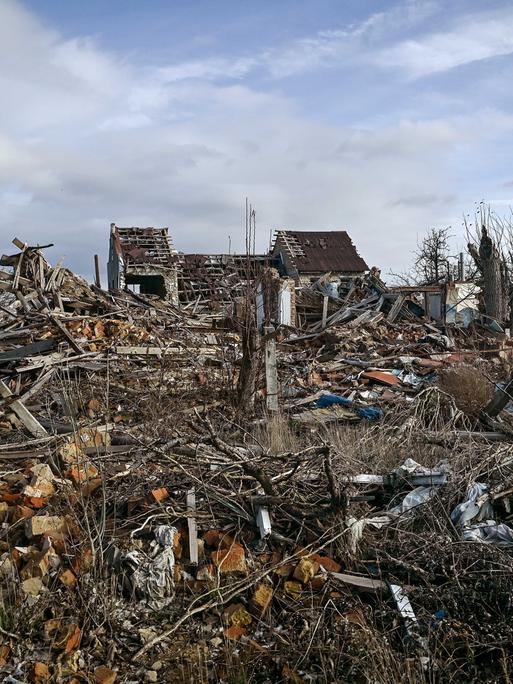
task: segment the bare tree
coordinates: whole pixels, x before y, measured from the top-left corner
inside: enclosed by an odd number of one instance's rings
[[[511,278],[511,270],[513,230],[513,225],[511,219],[501,218],[491,211],[489,206],[480,203],[475,213],[474,222],[465,221],[468,243],[468,250],[474,261],[478,271],[477,283],[482,288],[482,307],[485,315],[497,321],[502,324],[508,321],[511,328],[513,289]]]
[[[449,257],[449,241],[451,237],[449,233],[450,228],[432,228],[428,230],[425,236],[418,241],[417,248],[414,254],[414,262],[409,270],[401,272],[388,272],[397,285],[408,286],[417,286],[434,284],[447,279],[451,279],[453,269],[449,260],[456,257]]]
[[[417,250],[415,254],[414,271],[420,284],[434,284],[450,277],[449,258],[449,228],[431,228],[418,244]]]

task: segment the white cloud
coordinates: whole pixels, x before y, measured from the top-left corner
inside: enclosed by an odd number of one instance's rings
[[[484,130],[512,130],[511,120],[487,111],[477,123],[470,117],[453,122],[439,118],[431,121],[401,121],[373,129],[321,123],[302,115],[285,95],[255,91],[243,76],[254,64],[234,59],[231,72],[223,61],[208,62],[149,69],[102,50],[89,38],[66,40],[40,23],[13,0],[2,0],[0,7],[0,61],[11,61],[14,70],[1,73],[0,151],[0,211],[4,252],[14,234],[30,242],[56,242],[54,257],[64,254],[72,267],[90,274],[92,253],[106,254],[109,222],[148,225],[170,225],[177,248],[187,251],[224,251],[230,234],[235,248],[243,247],[243,201],[247,194],[256,207],[260,250],[267,245],[270,227],[348,228],[367,262],[401,269],[409,258],[408,251],[415,246],[417,232],[438,218],[436,203],[410,199],[445,197],[444,209],[448,214],[457,206],[446,199],[457,192],[451,163],[455,155]],[[300,44],[301,60],[282,51],[273,55],[283,74],[315,62],[317,55],[332,59],[334,41],[343,42],[343,36],[327,34],[320,39],[324,46]],[[237,80],[225,81],[227,71]]]
[[[376,63],[382,66],[401,68],[413,79],[449,70],[467,64],[513,53],[513,12],[509,6],[494,14],[484,13],[476,14],[459,20],[456,26],[450,30],[424,35],[414,40],[405,40],[381,51],[375,57]]]

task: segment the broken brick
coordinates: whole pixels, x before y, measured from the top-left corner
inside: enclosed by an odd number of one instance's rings
[[[223,619],[226,624],[234,626],[243,627],[250,625],[253,619],[244,606],[244,605],[237,603],[229,606],[223,613]]]
[[[251,605],[261,617],[267,610],[272,600],[273,594],[273,588],[269,584],[263,583],[257,584],[257,586],[251,598]]]
[[[220,532],[217,530],[210,530],[203,534],[203,539],[205,543],[209,546],[217,546],[219,542],[220,536]]]
[[[327,579],[327,575],[325,574],[320,574],[313,577],[310,582],[310,586],[312,590],[317,591],[323,588],[326,583]]]
[[[296,581],[286,581],[284,584],[285,593],[296,599],[296,600],[300,598],[302,593],[303,588],[301,583]]]
[[[40,661],[36,661],[33,665],[31,673],[32,681],[36,684],[43,684],[50,681],[51,677],[49,668],[47,664]]]
[[[293,574],[293,578],[305,584],[309,582],[317,573],[319,569],[319,564],[309,558],[302,558],[299,562],[295,569]]]
[[[230,547],[230,548],[212,552],[211,557],[212,560],[222,575],[235,574],[247,574],[248,571],[243,547],[237,544]]]
[[[32,596],[36,596],[40,593],[43,588],[43,580],[39,577],[31,577],[24,580],[21,584],[22,591],[26,594]]]
[[[25,530],[28,537],[30,538],[52,532],[63,533],[67,531],[67,524],[65,519],[58,516],[38,515],[27,520]]]
[[[167,499],[169,496],[168,490],[164,487],[160,488],[158,488],[151,491],[151,494],[154,499],[159,503]]]
[[[289,577],[292,573],[294,570],[294,565],[289,563],[290,564],[284,564],[276,568],[274,571],[275,574],[280,577]]]
[[[96,667],[94,671],[94,679],[97,684],[114,684],[118,673],[103,665],[102,666]]]
[[[238,640],[247,633],[246,629],[242,627],[236,626],[232,626],[225,629],[224,632],[225,637],[231,640]]]
[[[65,571],[59,576],[59,581],[65,586],[69,587],[73,586],[76,582],[76,577],[74,573],[70,570],[69,569]]]
[[[341,564],[326,556],[322,556],[318,554],[313,554],[308,557],[312,560],[315,561],[327,572],[341,572],[342,568]]]
[[[9,517],[11,522],[15,522],[21,519],[28,519],[35,515],[35,512],[30,508],[26,506],[22,505],[18,505],[13,507],[9,509]]]

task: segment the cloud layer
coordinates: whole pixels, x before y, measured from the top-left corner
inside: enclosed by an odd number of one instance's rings
[[[278,47],[263,45],[259,52],[230,59],[220,53],[184,63],[142,65],[123,54],[109,52],[88,36],[65,37],[14,0],[3,0],[0,6],[0,46],[2,106],[0,110],[0,220],[3,251],[15,235],[30,242],[56,242],[54,257],[64,254],[70,266],[89,276],[94,252],[106,255],[109,222],[132,225],[170,225],[176,247],[184,251],[226,251],[229,235],[233,246],[242,249],[244,200],[246,194],[256,207],[259,249],[267,247],[270,228],[348,229],[367,262],[398,270],[407,265],[418,234],[430,225],[456,220],[478,183],[480,174],[469,174],[468,160],[484,145],[487,151],[496,138],[511,134],[511,118],[488,104],[478,110],[438,112],[446,92],[410,92],[404,103],[372,103],[366,86],[392,71],[391,86],[404,97],[409,80],[511,52],[513,43],[495,15],[485,24],[486,45],[476,45],[476,18],[471,17],[457,30],[419,34],[415,39],[403,39],[405,33],[419,31],[434,8],[431,3],[408,3],[350,26],[298,38]],[[326,71],[331,94],[325,101],[306,100]],[[288,79],[302,78],[301,97],[287,87]],[[359,72],[364,80],[349,93],[343,86]],[[347,107],[359,105],[361,116],[346,116]],[[437,103],[431,113],[423,108],[430,97]],[[400,33],[390,45],[391,28]]]

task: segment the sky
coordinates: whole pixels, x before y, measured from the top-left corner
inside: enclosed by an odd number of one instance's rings
[[[450,226],[455,252],[465,244],[462,220],[483,199],[502,214],[513,204],[513,3],[483,0],[405,0],[401,2],[356,0],[95,0],[0,0],[0,251],[15,252],[9,241],[15,236],[31,244],[56,244],[47,254],[53,262],[63,255],[66,265],[91,278],[94,252],[106,263],[110,225],[169,226],[175,248],[185,252],[224,252],[243,248],[245,196],[256,210],[257,250],[266,250],[272,229],[348,230],[364,260],[386,272],[407,270],[418,241],[428,228]]]

